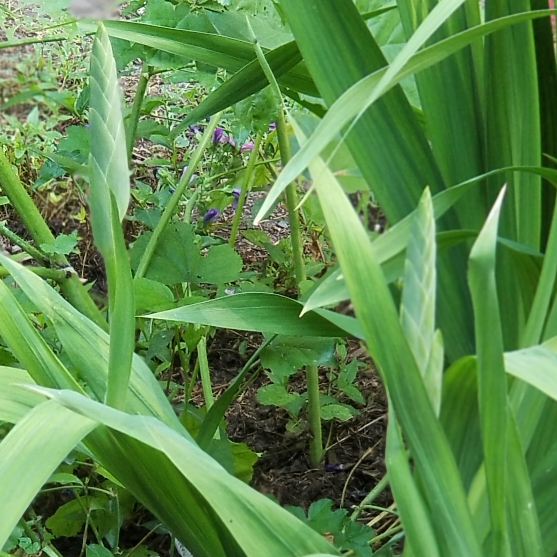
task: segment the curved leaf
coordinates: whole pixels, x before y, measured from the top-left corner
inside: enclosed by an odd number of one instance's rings
[[[293,336],[298,335],[303,336],[340,337],[349,335],[360,336],[361,332],[357,323],[354,319],[323,310],[307,313],[300,317],[303,306],[300,302],[280,295],[267,293],[240,293],[177,308],[144,316],[145,318],[203,324],[211,326]]]

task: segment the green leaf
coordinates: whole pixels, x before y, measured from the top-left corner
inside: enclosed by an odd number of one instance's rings
[[[101,545],[95,544],[88,544],[86,548],[86,557],[113,557],[113,555],[108,549]]]
[[[267,405],[272,405],[282,407],[284,407],[288,404],[296,400],[300,397],[299,393],[288,393],[283,385],[275,384],[260,387],[257,392],[257,399],[260,404]]]
[[[240,71],[248,63],[254,61],[256,57],[251,42],[214,34],[122,21],[106,21],[104,24],[110,36],[119,38],[198,61],[217,68],[223,68],[230,72]],[[280,78],[278,82],[285,86],[304,93],[315,96],[316,92],[315,87],[304,68],[298,65]],[[283,61],[279,56],[278,65],[271,59],[273,71],[279,70]],[[261,70],[260,77],[262,86],[268,84]]]
[[[375,98],[374,90],[386,74],[389,68],[382,68],[361,79],[354,86],[347,88],[345,93],[337,98],[308,142],[304,144],[283,170],[274,186],[274,191],[266,200],[259,213],[258,218],[264,215],[289,183],[302,173],[309,164],[337,135],[340,131],[362,112],[363,108]],[[383,93],[393,87],[405,77],[421,71],[432,66],[481,37],[512,25],[551,14],[551,10],[539,10],[535,12],[518,14],[501,18],[467,30],[424,49],[410,57],[401,70],[382,86]],[[401,217],[394,217],[401,212],[393,207],[394,215],[388,214],[390,221],[397,222]],[[385,159],[393,166],[393,160],[390,156]],[[412,209],[415,204],[410,203],[406,212]]]
[[[110,343],[110,336],[79,312],[42,279],[23,266],[0,254],[0,260],[17,282],[21,289],[51,321],[66,352],[81,377],[98,400],[103,400],[106,392]],[[37,384],[86,392],[55,356],[21,309],[4,283],[0,281],[0,333]],[[133,355],[132,373],[127,396],[127,408],[131,413],[155,416],[187,435],[178,420],[175,413],[148,366],[138,355]]]
[[[508,550],[508,541],[506,529],[505,492],[508,488],[506,482],[507,426],[507,381],[504,368],[502,331],[495,276],[495,253],[499,216],[505,192],[504,187],[471,251],[468,275],[474,308],[478,366],[478,387],[480,420],[484,453],[485,469],[490,506],[491,530],[486,551],[493,555],[505,555]]]
[[[50,400],[35,407],[23,417],[0,443],[0,517],[0,548],[4,545],[19,520],[41,487],[48,479],[62,460],[86,434],[90,432],[96,425],[94,421],[74,413]]]
[[[185,222],[171,222],[163,231],[157,243],[156,248],[145,275],[148,279],[166,284],[177,284],[183,282],[196,282],[196,271],[201,260],[200,247],[196,241],[196,237],[190,224]],[[139,264],[152,233],[148,232],[141,235],[134,243],[130,255],[132,268],[135,270]]]
[[[339,403],[335,403],[333,404],[325,404],[320,406],[321,414],[321,419],[326,421],[334,419],[337,419],[341,421],[347,421],[358,415],[358,411],[354,408],[348,405]]]
[[[87,511],[84,507],[86,501],[82,501],[74,499],[60,506],[53,515],[48,518],[45,523],[46,527],[50,530],[55,537],[72,537],[77,535],[82,529],[87,519]]]
[[[143,278],[135,278],[133,282],[134,288],[135,309],[136,313],[155,310],[163,306],[167,306],[174,301],[174,296],[171,290],[166,286],[159,282]]]
[[[300,317],[302,306],[299,302],[276,294],[254,292],[235,294],[166,311],[143,316],[147,318],[200,324],[218,327],[254,331],[291,336],[295,335],[325,337],[323,336],[339,337],[359,332],[355,320],[323,310],[307,313]]]
[[[153,418],[130,415],[92,401],[68,391],[61,392],[49,391],[49,395],[78,413],[90,415],[110,429],[101,428],[96,440],[96,448],[102,450],[104,461],[118,469],[118,475],[133,492],[141,491],[140,501],[147,498],[153,511],[193,553],[202,557],[259,557],[261,553],[261,539],[265,540],[267,550],[278,557],[302,557],[318,552],[338,553],[320,536],[302,525],[297,519],[268,499],[228,473],[194,443]],[[164,481],[153,482],[154,477],[163,477]],[[141,473],[132,473],[135,468]]]
[[[256,93],[267,85],[261,66],[257,60],[253,60],[230,78],[214,91],[189,113],[183,122],[173,130],[173,135],[177,135],[189,125],[200,121],[243,100],[249,96]],[[291,41],[269,52],[265,56],[275,75],[279,77],[294,68],[301,60],[301,55],[295,42]]]
[[[268,375],[274,383],[283,383],[290,376],[305,366],[310,365],[323,365],[332,363],[334,351],[334,340],[329,338],[307,338],[279,336],[261,352],[260,358],[262,366],[273,371]]]
[[[0,421],[11,423],[16,423],[22,418],[34,407],[45,401],[44,396],[31,392],[21,386],[23,385],[32,385],[34,382],[30,375],[24,370],[15,368],[3,367],[0,367]]]
[[[432,526],[432,521],[428,507],[414,480],[406,451],[399,431],[399,427],[395,415],[391,412],[388,424],[387,434],[386,459],[391,487],[395,496],[407,538],[407,542],[413,554],[423,557],[440,555],[437,541]]]
[[[242,269],[243,262],[239,254],[231,247],[227,243],[222,245],[212,246],[208,249],[207,254],[202,257],[199,263],[199,267],[196,271],[196,282],[215,284],[220,285],[237,280]]]
[[[77,231],[73,231],[70,235],[64,234],[57,236],[53,245],[47,244],[41,244],[41,250],[49,255],[59,254],[66,255],[71,254],[77,244],[79,239],[77,235]]]

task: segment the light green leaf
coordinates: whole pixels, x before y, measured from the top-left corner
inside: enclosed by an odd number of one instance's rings
[[[302,304],[289,298],[271,293],[241,293],[144,316],[148,318],[201,324],[225,328],[229,328],[285,335],[316,336],[328,336],[339,337],[348,334],[360,335],[359,326],[354,319],[323,310],[307,313],[300,317]]]
[[[58,465],[82,438],[96,426],[96,422],[88,418],[78,415],[54,402],[49,400],[37,406],[26,414],[15,426],[0,444],[0,517],[0,548],[4,545],[19,520],[39,490],[52,474]]]
[[[486,551],[493,555],[506,555],[508,551],[508,537],[506,524],[505,493],[507,488],[506,467],[507,443],[507,383],[504,366],[503,353],[503,340],[495,276],[495,252],[500,211],[505,192],[503,188],[489,215],[487,220],[471,251],[468,275],[474,308],[478,369],[479,411],[484,452],[485,470],[490,507],[491,526],[490,537],[487,542]]]

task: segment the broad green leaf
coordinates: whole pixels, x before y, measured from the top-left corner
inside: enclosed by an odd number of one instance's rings
[[[334,351],[334,340],[330,338],[308,337],[296,337],[280,336],[273,340],[261,353],[260,358],[262,367],[272,370],[269,376],[274,383],[282,383],[290,376],[307,365],[319,365],[332,364]]]
[[[196,556],[260,557],[262,539],[270,555],[281,557],[303,557],[311,553],[327,551],[332,554],[338,554],[326,540],[301,523],[289,513],[239,480],[226,473],[224,469],[194,444],[154,418],[129,415],[90,400],[69,391],[49,391],[48,395],[54,398],[57,402],[110,428],[108,439],[115,444],[113,452],[108,459],[128,465],[128,478],[118,478],[133,486],[141,483],[146,492],[151,494],[154,513],[164,504],[168,504],[177,511],[168,523],[168,514],[164,517],[167,526]],[[134,465],[137,472],[130,471],[131,461]],[[197,530],[203,524],[206,530]],[[178,511],[179,504],[183,509]]]
[[[0,260],[17,282],[20,287],[53,324],[60,340],[73,364],[98,400],[104,400],[107,382],[110,338],[108,334],[86,318],[60,296],[55,290],[29,270],[0,254]],[[70,389],[80,392],[84,392],[78,383],[62,365],[21,310],[4,284],[0,282],[0,333],[38,385]],[[175,413],[158,384],[153,374],[146,364],[138,355],[133,355],[132,372],[127,399],[127,409],[132,413],[153,415],[187,435],[178,420]],[[7,292],[2,296],[5,287]]]
[[[166,286],[159,282],[143,278],[135,278],[133,282],[134,288],[135,307],[136,313],[148,310],[152,311],[157,309],[161,309],[161,306],[166,306],[174,301],[174,296],[171,290]]]
[[[0,421],[12,423],[16,423],[28,413],[34,407],[45,401],[44,397],[21,386],[24,385],[34,384],[33,379],[25,370],[0,366]]]
[[[497,229],[504,196],[506,189],[503,188],[492,209],[482,230],[471,251],[468,277],[474,310],[478,367],[478,391],[481,428],[484,451],[485,470],[490,507],[491,525],[490,537],[485,548],[490,555],[504,556],[508,553],[508,538],[505,507],[505,492],[508,488],[506,467],[507,453],[507,381],[503,356],[503,338],[495,278],[495,248],[497,244]]]
[[[242,268],[242,261],[239,255],[228,245],[211,246],[205,255],[201,255],[202,246],[199,238],[195,234],[191,225],[185,222],[173,222],[166,226],[158,241],[145,275],[148,279],[170,285],[185,282],[197,283],[223,284],[236,280]],[[132,268],[137,268],[153,233],[147,232],[139,237],[134,244],[131,251]]]
[[[78,383],[55,355],[30,321],[10,290],[3,281],[0,281],[0,334],[17,359],[33,379],[37,383],[44,386],[66,388],[84,392]],[[18,269],[18,265],[5,256],[0,254],[2,265],[9,269],[13,277],[17,279],[14,269]],[[32,276],[31,280],[37,284],[47,284],[30,272],[26,272]],[[82,320],[84,318],[74,309]]]
[[[240,293],[145,316],[146,318],[202,324],[218,327],[254,331],[291,336],[327,336],[338,337],[353,334],[359,335],[359,328],[355,320],[323,310],[307,313],[300,317],[303,305],[297,301],[276,294],[264,293]],[[334,319],[340,317],[345,319]]]
[[[96,421],[78,415],[54,402],[49,400],[29,411],[14,427],[0,444],[0,517],[0,548],[4,545],[19,520],[40,489],[60,463],[82,438],[96,426]]]
[[[110,36],[149,46],[167,52],[205,63],[218,68],[223,68],[230,72],[238,72],[248,63],[254,61],[256,57],[251,42],[213,34],[123,21],[105,21],[104,25]],[[280,84],[309,95],[315,96],[316,92],[315,87],[304,68],[299,65],[279,78]],[[282,62],[279,58],[280,65],[276,65],[274,59],[271,67],[274,72],[281,69]],[[263,87],[267,83],[262,70],[259,77]]]

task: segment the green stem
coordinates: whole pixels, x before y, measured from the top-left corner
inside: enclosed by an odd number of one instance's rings
[[[306,369],[306,378],[308,397],[308,415],[310,435],[310,459],[313,467],[318,467],[323,457],[323,449],[322,434],[320,412],[320,401],[319,382],[318,367],[315,365],[309,365]]]
[[[248,374],[258,361],[261,353],[278,335],[272,335],[266,339],[249,359],[240,372],[225,391],[218,399],[207,414],[204,419],[196,439],[197,442],[202,449],[205,449],[213,438],[219,427],[224,417],[226,412],[232,403],[237,397],[257,376],[261,368],[257,369],[247,380],[245,380]]]
[[[293,181],[287,187],[285,191],[289,218],[294,269],[297,285],[306,280],[306,274],[303,253],[303,246],[299,214],[296,209],[298,202],[298,198],[296,185]],[[284,168],[291,158],[290,146],[286,130],[286,125],[284,117],[284,113],[281,108],[277,120],[277,132],[282,165]]]
[[[25,188],[12,168],[2,149],[0,149],[0,184],[2,188],[36,245],[47,244],[54,244],[55,238]],[[72,274],[70,278],[65,279],[59,283],[62,290],[72,305],[104,330],[108,330],[108,325],[97,307],[82,284],[77,274]],[[58,265],[64,267],[70,267],[69,262],[64,255],[55,255],[52,259]]]
[[[291,158],[291,153],[284,115],[285,108],[281,91],[277,81],[268,63],[255,35],[248,18],[246,18],[247,24],[252,36],[255,52],[264,73],[276,97],[279,109],[277,120],[277,133],[282,166],[285,167]],[[295,276],[298,285],[302,282],[306,280],[305,268],[303,254],[303,247],[299,215],[296,209],[297,205],[297,193],[295,183],[290,183],[286,189],[286,199],[289,218]]]
[[[206,336],[202,336],[198,344],[197,349],[200,373],[204,398],[207,411],[214,405],[214,398],[212,390],[212,384],[211,380],[207,354]],[[218,429],[214,433],[214,438],[219,439],[220,437],[220,433]]]
[[[229,241],[229,246],[234,247],[247,195],[252,185],[254,176],[254,170],[255,164],[259,155],[259,149],[262,139],[262,134],[258,133],[255,138],[254,145],[249,158],[242,186],[232,225]]]
[[[151,77],[151,72],[147,63],[143,62],[141,71],[133,103],[131,112],[128,119],[126,131],[126,136],[128,159],[131,162],[133,150],[141,109],[149,81]]]
[[[194,152],[186,170],[185,170],[158,223],[150,238],[144,253],[140,261],[135,277],[144,277],[154,253],[159,239],[165,227],[166,227],[175,211],[188,185],[195,170],[199,164],[206,149],[212,138],[212,135],[220,119],[221,112],[212,117],[205,131],[201,141]]]
[[[388,474],[385,474],[372,490],[368,493],[364,499],[355,509],[353,513],[350,518],[354,521],[358,518],[363,508],[371,504],[387,487],[389,483]]]
[[[310,436],[310,458],[313,466],[317,467],[320,463],[324,452],[323,448],[320,412],[320,396],[317,366],[308,366],[306,370],[306,379],[308,394],[308,408]],[[291,158],[291,153],[284,115],[285,111],[282,94],[277,81],[271,69],[259,44],[248,19],[246,18],[247,24],[252,36],[255,52],[262,68],[277,99],[279,110],[277,121],[277,133],[281,159],[284,168]],[[303,255],[303,245],[299,215],[297,209],[297,193],[295,183],[290,183],[286,189],[286,199],[289,218],[295,278],[298,288],[301,283],[306,280],[306,274]]]
[[[69,270],[59,269],[52,269],[43,267],[27,266],[26,268],[42,278],[52,280],[59,284],[64,281],[68,279],[73,273]],[[10,274],[8,270],[4,267],[0,267],[0,278],[4,278]]]
[[[206,337],[204,335],[199,341],[197,348],[202,387],[205,403],[208,411],[214,403],[214,397],[212,391],[212,387],[208,362],[206,341]]]
[[[43,265],[47,264],[48,259],[45,255],[33,246],[28,242],[10,230],[8,228],[4,222],[0,222],[0,235],[4,236],[14,244],[18,246],[38,262]]]

